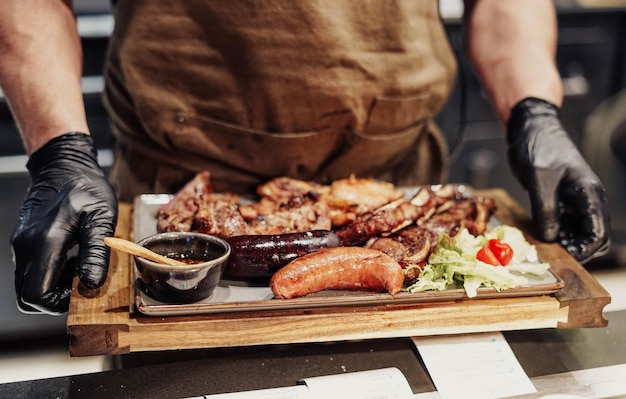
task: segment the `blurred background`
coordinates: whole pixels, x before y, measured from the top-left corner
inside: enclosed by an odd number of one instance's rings
[[[573,139],[606,186],[612,220],[612,252],[587,266],[613,296],[613,305],[617,307],[626,283],[626,211],[623,200],[626,193],[626,173],[609,149],[609,138],[626,117],[626,102],[621,97],[626,87],[626,0],[555,0],[559,21],[558,64],[565,91],[562,119]],[[4,193],[0,198],[2,212],[0,218],[0,347],[0,382],[97,371],[107,367],[105,358],[69,359],[67,354],[68,340],[65,316],[23,315],[16,309],[13,284],[14,269],[9,241],[10,235],[29,182],[20,138],[3,97],[0,91],[0,184]],[[468,183],[478,188],[503,187],[524,207],[528,209],[526,194],[510,172],[506,160],[503,130],[479,86],[464,54],[460,18],[463,9],[461,0],[440,0],[441,13],[445,21],[452,45],[458,55],[460,67],[455,90],[438,119],[451,147],[453,162],[449,181]],[[106,167],[111,163],[111,140],[107,118],[99,96],[103,85],[101,73],[107,43],[113,24],[109,0],[74,0],[84,51],[83,91],[91,131],[95,139],[102,165]],[[34,372],[38,365],[44,367],[40,375]]]

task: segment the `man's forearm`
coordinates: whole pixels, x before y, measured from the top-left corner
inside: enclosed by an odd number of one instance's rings
[[[555,63],[557,34],[556,16],[552,0],[467,0],[465,20],[468,53],[476,72],[496,111],[500,120],[506,123],[511,108],[522,99],[531,96],[542,98],[560,106],[562,102],[562,89],[560,77]]]
[[[60,0],[4,0],[0,10],[0,84],[11,109],[23,139],[26,151],[29,155],[51,139],[69,131],[77,131],[88,132],[81,88],[82,62],[82,50],[71,6]]]

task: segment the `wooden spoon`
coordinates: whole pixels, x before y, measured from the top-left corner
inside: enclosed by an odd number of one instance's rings
[[[123,252],[142,257],[158,263],[174,266],[183,266],[188,265],[181,261],[163,256],[131,241],[114,237],[104,237],[104,243],[111,248],[119,250]]]

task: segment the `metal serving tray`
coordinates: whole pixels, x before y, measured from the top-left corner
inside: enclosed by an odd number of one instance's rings
[[[141,289],[141,282],[136,276],[136,269],[133,262],[131,273],[135,309],[145,315],[152,316],[165,316],[207,314],[240,312],[294,310],[318,308],[333,308],[351,306],[382,306],[406,303],[420,303],[450,301],[467,298],[465,290],[456,288],[442,291],[431,291],[415,293],[401,292],[393,296],[387,293],[378,293],[359,291],[350,291],[328,290],[294,299],[275,299],[268,285],[256,285],[239,281],[222,280],[211,296],[204,300],[189,304],[169,304],[155,300]],[[526,275],[529,284],[499,291],[492,288],[479,288],[474,299],[546,295],[552,294],[563,288],[565,282],[549,269],[543,276]],[[135,241],[156,233],[156,210],[171,199],[171,194],[145,194],[137,197],[134,204],[133,229]],[[489,224],[499,223],[496,219]]]

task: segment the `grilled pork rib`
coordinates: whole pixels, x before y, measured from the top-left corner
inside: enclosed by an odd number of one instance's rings
[[[437,209],[429,208],[433,211],[426,217],[418,219],[415,224],[400,230],[388,236],[372,236],[364,246],[377,249],[391,256],[398,261],[405,271],[405,282],[409,283],[415,281],[442,233],[454,236],[463,228],[467,228],[470,233],[476,235],[482,234],[486,231],[489,220],[495,208],[494,199],[483,197],[469,197],[457,198],[455,193],[451,199],[444,201],[445,197],[440,194],[435,199],[426,203],[438,204]]]

